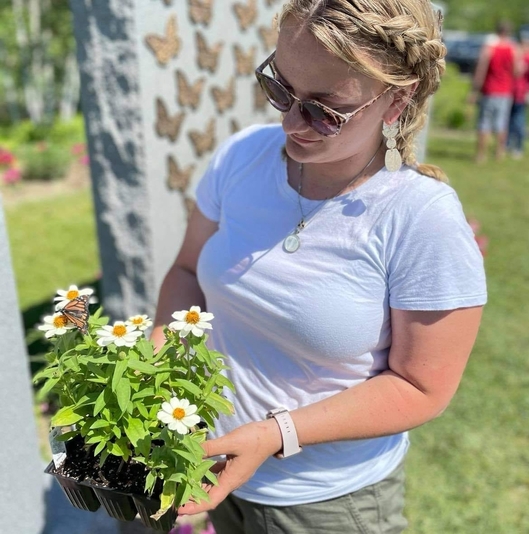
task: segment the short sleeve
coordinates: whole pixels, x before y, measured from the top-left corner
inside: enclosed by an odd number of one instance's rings
[[[486,282],[482,255],[477,245],[473,232],[466,220],[460,203],[455,192],[451,191],[425,204],[411,221],[400,221],[402,228],[398,237],[395,241],[388,263],[389,303],[392,308],[406,310],[447,310],[486,304]]]

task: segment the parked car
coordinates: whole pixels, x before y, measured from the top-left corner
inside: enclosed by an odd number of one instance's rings
[[[476,66],[482,46],[487,40],[491,38],[491,34],[465,34],[456,33],[444,35],[444,41],[447,48],[447,52],[446,61],[456,64],[462,73],[472,73]]]

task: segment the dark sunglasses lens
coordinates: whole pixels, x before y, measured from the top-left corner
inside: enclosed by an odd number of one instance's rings
[[[291,101],[289,95],[283,87],[274,80],[262,75],[257,78],[267,98],[272,105],[281,112],[285,112],[289,110],[291,106]]]
[[[339,123],[335,117],[323,109],[311,103],[303,103],[301,111],[302,116],[309,126],[321,135],[328,136],[336,134],[339,128]]]

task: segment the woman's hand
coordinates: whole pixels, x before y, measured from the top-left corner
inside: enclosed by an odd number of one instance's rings
[[[178,515],[190,515],[214,509],[220,503],[233,491],[250,479],[260,465],[269,457],[281,450],[282,446],[282,440],[279,428],[274,418],[263,421],[246,424],[220,438],[207,441],[202,444],[206,458],[225,454],[226,459],[215,464],[211,470],[217,474],[219,484],[215,486],[212,485],[204,488],[208,493],[210,498],[208,502],[204,501],[199,504],[190,501],[178,509]]]

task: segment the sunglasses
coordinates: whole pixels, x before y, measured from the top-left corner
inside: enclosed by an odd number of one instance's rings
[[[275,50],[255,71],[256,77],[266,97],[271,105],[276,109],[283,113],[287,113],[291,108],[295,102],[298,104],[301,115],[307,125],[319,134],[326,137],[333,137],[339,135],[343,126],[352,118],[375,102],[392,88],[392,86],[387,87],[385,90],[354,111],[349,113],[342,114],[326,106],[315,100],[301,100],[294,95],[289,91],[274,77],[269,76],[263,73],[264,69],[269,65],[275,77],[278,76],[273,64],[275,54]]]

